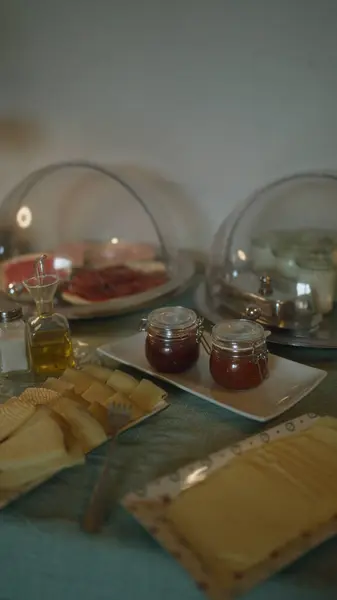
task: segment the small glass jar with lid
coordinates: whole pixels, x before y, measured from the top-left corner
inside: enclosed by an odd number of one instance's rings
[[[161,373],[181,373],[191,368],[198,361],[200,350],[200,341],[202,334],[202,320],[193,310],[179,306],[173,307],[165,307],[154,310],[147,317],[142,319],[140,327],[141,331],[146,331],[145,352],[146,357],[152,368]]]
[[[210,373],[217,384],[229,390],[243,390],[255,388],[263,382],[268,376],[268,353],[266,343],[266,334],[262,326],[255,322],[243,319],[223,321],[213,327],[210,358]]]
[[[9,377],[13,375],[30,372],[30,364],[27,339],[27,326],[23,318],[23,314],[21,306],[13,302],[9,301],[6,297],[1,295],[0,302],[0,375],[4,377]]]

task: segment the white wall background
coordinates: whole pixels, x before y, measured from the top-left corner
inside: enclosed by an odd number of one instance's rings
[[[185,193],[171,203],[186,221],[178,223],[175,235],[181,245],[203,248],[208,246],[219,223],[237,203],[259,186],[279,176],[304,169],[337,167],[337,0],[0,0],[0,198],[30,170],[52,161],[68,158],[85,158],[111,163],[129,163],[158,172],[180,185]]]

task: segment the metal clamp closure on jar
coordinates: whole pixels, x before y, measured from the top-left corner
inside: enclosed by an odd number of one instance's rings
[[[243,357],[251,359],[251,361],[255,363],[259,360],[267,357],[268,351],[266,345],[265,336],[262,341],[257,343],[252,342],[250,346],[244,347],[239,347],[235,344],[229,345],[217,343],[212,342],[212,348],[217,348],[217,349],[226,351],[231,354],[234,358],[238,358]]]
[[[252,363],[257,365],[258,367],[260,378],[262,382],[265,378],[266,378],[261,369],[261,364],[262,362],[266,363],[268,358],[268,351],[265,340],[262,345],[263,347],[259,349],[260,345],[253,345],[253,352],[250,358]]]

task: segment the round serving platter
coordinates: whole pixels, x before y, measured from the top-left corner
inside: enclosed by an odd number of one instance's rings
[[[337,349],[337,308],[336,304],[333,312],[326,316],[315,330],[310,332],[305,332],[295,335],[289,330],[271,329],[271,334],[268,339],[271,343],[279,345],[301,348],[324,349]],[[205,284],[201,283],[198,287],[195,293],[195,300],[198,311],[211,322],[215,324],[234,315],[228,310],[224,310],[220,313],[215,311],[210,305],[207,296]],[[238,317],[243,315],[236,314]]]
[[[188,285],[195,272],[195,264],[185,251],[180,251],[177,255],[172,275],[166,283],[150,289],[141,293],[125,296],[101,302],[93,302],[86,304],[70,304],[57,297],[55,304],[55,310],[64,315],[69,321],[78,320],[82,320],[121,315],[139,310],[155,301],[162,299],[174,293]],[[21,303],[26,317],[34,313],[34,305],[30,302],[22,301]],[[20,302],[20,296],[14,296],[15,301]],[[8,291],[4,289],[1,291]]]

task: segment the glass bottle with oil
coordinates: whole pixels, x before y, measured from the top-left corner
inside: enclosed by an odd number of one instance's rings
[[[66,317],[53,311],[53,300],[59,281],[56,275],[50,274],[45,274],[43,265],[44,255],[36,261],[35,275],[23,282],[36,304],[37,314],[28,320],[28,338],[32,369],[37,375],[56,376],[61,373],[68,367],[74,366],[74,361],[72,344],[69,325]]]

